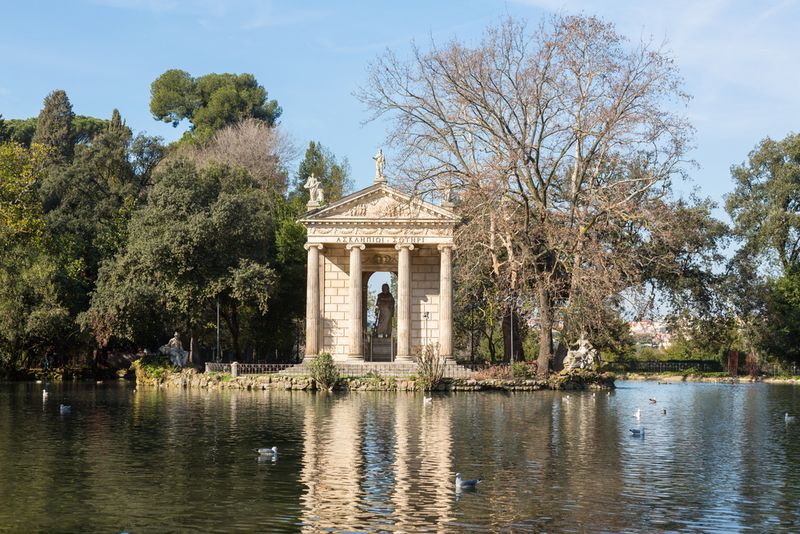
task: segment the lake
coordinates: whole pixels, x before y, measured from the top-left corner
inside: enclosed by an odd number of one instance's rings
[[[800,388],[789,385],[620,382],[614,392],[459,393],[437,395],[426,405],[421,394],[372,392],[331,394],[296,391],[230,391],[135,389],[131,383],[110,381],[102,384],[0,384],[0,531],[27,532],[319,531],[593,531],[632,532],[648,531],[759,532],[800,530],[800,423],[785,423],[784,411],[800,415]],[[476,491],[455,490],[455,472],[466,478],[483,478]],[[259,458],[252,448],[278,446],[277,459]],[[629,429],[644,426],[645,437],[633,437]],[[59,414],[59,403],[71,404],[71,414]],[[42,386],[51,392],[43,402]]]

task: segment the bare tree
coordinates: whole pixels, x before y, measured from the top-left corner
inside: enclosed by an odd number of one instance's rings
[[[462,230],[460,258],[480,259],[509,291],[529,303],[538,320],[540,348],[538,358],[540,376],[547,375],[553,351],[551,330],[558,314],[570,309],[583,314],[637,281],[648,258],[641,257],[642,245],[657,228],[673,176],[682,172],[692,127],[676,109],[688,99],[672,59],[646,42],[631,45],[609,24],[591,16],[560,16],[547,20],[532,35],[522,23],[511,20],[488,30],[475,47],[453,41],[442,48],[432,41],[427,52],[414,45],[408,60],[388,51],[371,65],[369,82],[359,95],[377,117],[388,114],[394,121],[387,140],[399,153],[399,169],[419,194],[454,194],[466,222]]]
[[[238,123],[225,127],[218,131],[208,143],[200,145],[186,145],[177,152],[176,156],[185,157],[195,162],[199,167],[203,167],[213,161],[241,167],[245,169],[266,188],[279,194],[285,193],[288,183],[288,175],[287,164],[297,157],[297,150],[289,138],[277,127],[271,127],[256,119],[247,119]]]

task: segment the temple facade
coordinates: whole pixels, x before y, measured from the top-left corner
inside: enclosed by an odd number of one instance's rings
[[[455,217],[450,209],[414,198],[388,184],[379,165],[373,185],[326,205],[318,191],[319,184],[313,176],[309,179],[311,198],[308,211],[300,221],[307,229],[306,358],[312,358],[322,352],[330,352],[336,361],[349,362],[376,361],[410,363],[419,347],[430,344],[438,344],[440,356],[452,357],[452,257]],[[397,294],[393,296],[392,323],[396,324],[389,334],[379,332],[367,320],[367,288],[370,277],[377,272],[393,272],[397,278]],[[382,298],[386,314],[391,300]]]

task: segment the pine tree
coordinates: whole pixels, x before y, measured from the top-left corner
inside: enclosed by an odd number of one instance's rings
[[[66,163],[71,161],[74,153],[74,133],[73,124],[74,114],[66,92],[62,90],[54,90],[44,100],[44,106],[39,115],[36,130],[32,142],[46,146],[51,149],[51,160],[56,163]]]

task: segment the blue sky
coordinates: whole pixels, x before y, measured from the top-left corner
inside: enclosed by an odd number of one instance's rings
[[[800,127],[800,7],[797,0],[767,2],[729,1],[625,1],[609,2],[542,0],[497,1],[283,2],[260,0],[134,0],[8,1],[0,10],[0,113],[8,119],[36,116],[46,93],[58,88],[66,90],[77,113],[107,118],[116,106],[132,128],[172,140],[179,137],[187,125],[176,128],[153,120],[148,111],[150,82],[167,69],[181,68],[196,76],[212,72],[252,72],[284,109],[281,124],[301,149],[311,140],[319,140],[339,157],[349,158],[357,188],[370,184],[374,171],[373,154],[384,141],[386,123],[363,124],[369,114],[351,94],[366,81],[366,65],[387,47],[403,53],[413,38],[422,45],[431,37],[440,42],[454,38],[475,42],[484,28],[509,15],[535,22],[548,12],[596,14],[615,23],[619,31],[633,40],[650,38],[659,43],[665,41],[677,61],[693,99],[686,111],[697,129],[693,157],[701,167],[691,171],[693,183],[678,186],[684,192],[697,185],[701,192],[718,200],[731,188],[729,166],[742,162],[759,140],[766,136],[781,138]],[[386,173],[391,174],[391,158],[389,154]]]

